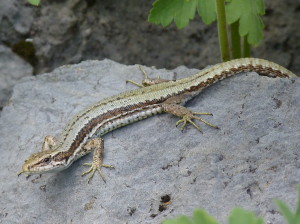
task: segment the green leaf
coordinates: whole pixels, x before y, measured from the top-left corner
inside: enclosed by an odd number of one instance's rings
[[[275,203],[279,209],[280,213],[282,214],[289,224],[296,224],[296,222],[294,222],[294,216],[293,214],[285,203],[279,200],[274,200]],[[299,222],[300,224],[300,219]]]
[[[162,224],[218,224],[218,222],[212,217],[207,214],[204,210],[198,209],[194,211],[194,213],[192,218],[188,218],[187,216],[180,216],[179,218],[175,219],[170,219],[163,222]]]
[[[209,24],[210,24],[216,20],[216,1],[214,0],[198,0],[197,3],[197,10],[199,15],[202,19],[203,22],[208,25]]]
[[[170,219],[163,222],[161,223],[164,224],[193,224],[193,223],[188,217],[184,216],[180,216],[179,218],[175,219]]]
[[[199,210],[195,210],[193,218],[194,220],[194,222],[192,223],[199,224],[197,223],[202,224],[218,224],[218,222],[211,216],[207,214],[204,210],[198,209]]]
[[[226,18],[229,25],[239,20],[239,32],[240,36],[247,36],[248,43],[252,45],[258,45],[263,38],[263,31],[264,25],[260,16],[265,13],[264,2],[263,0],[230,0],[226,6]]]
[[[38,6],[40,2],[40,0],[28,0],[29,3],[35,6]]]
[[[228,224],[262,224],[264,223],[262,219],[261,218],[257,218],[253,213],[245,210],[241,208],[236,208],[234,209],[233,209],[229,217],[229,220]]]
[[[194,19],[195,14],[196,7],[199,15],[202,19],[205,24],[210,24],[216,20],[216,9],[215,0],[156,0],[153,4],[153,8],[152,8],[148,17],[148,21],[157,24],[162,24],[164,27],[167,26],[174,20],[177,27],[180,29],[186,26],[189,22],[189,20]]]
[[[197,4],[197,0],[156,0],[153,4],[153,8],[152,8],[148,17],[148,21],[157,24],[162,24],[163,27],[167,26],[174,20],[176,26],[180,29],[186,26],[190,20],[194,18]]]
[[[298,191],[298,199],[297,203],[296,214],[300,221],[300,184],[297,185]]]
[[[288,223],[289,224],[300,224],[300,185],[299,183],[297,187],[298,189],[298,198],[296,212],[294,215],[293,213],[285,203],[279,200],[274,200],[274,202],[277,206],[278,207],[280,212],[284,217]]]

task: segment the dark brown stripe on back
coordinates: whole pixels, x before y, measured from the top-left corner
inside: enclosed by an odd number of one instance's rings
[[[100,115],[90,120],[88,124],[86,125],[79,131],[69,149],[66,153],[71,156],[84,139],[92,130],[95,126],[111,117],[113,117],[123,113],[124,112],[133,111],[139,108],[142,108],[147,106],[161,103],[167,99],[175,95],[180,95],[181,93],[186,91],[191,92],[197,91],[205,88],[209,86],[218,81],[230,76],[243,72],[250,72],[248,71],[254,72],[271,77],[289,77],[288,74],[282,73],[281,71],[268,67],[264,67],[261,65],[254,66],[250,64],[246,65],[242,65],[236,68],[232,68],[227,71],[221,72],[221,74],[216,74],[213,78],[209,78],[204,82],[199,83],[198,85],[192,86],[188,89],[184,90],[181,92],[177,92],[172,95],[158,99],[150,101],[151,100],[145,100],[145,102],[141,102],[133,105],[129,105],[121,108],[117,108]]]
[[[68,155],[73,155],[74,151],[79,147],[81,143],[84,139],[93,129],[95,127],[100,123],[110,118],[110,117],[114,117],[123,113],[124,112],[133,111],[139,108],[142,108],[151,105],[158,104],[166,100],[169,96],[167,97],[162,99],[144,102],[145,103],[140,103],[132,105],[129,105],[121,108],[117,108],[113,110],[109,111],[90,120],[88,124],[86,125],[79,131],[69,149],[67,152]]]
[[[270,77],[274,78],[278,77],[283,78],[288,78],[289,76],[290,75],[281,72],[270,67],[264,67],[261,65],[254,66],[251,64],[247,64],[249,65],[242,65],[236,68],[232,68],[227,71],[222,71],[220,75],[216,74],[213,78],[208,78],[207,81],[200,83],[195,86],[193,86],[187,91],[192,92],[197,91],[205,88],[209,86],[218,81],[231,76],[237,74],[244,72],[256,72],[260,74],[261,75]]]

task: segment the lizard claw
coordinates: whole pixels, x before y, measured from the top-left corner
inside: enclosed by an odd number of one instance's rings
[[[182,124],[179,130],[183,131],[187,123],[187,122],[191,124],[198,130],[202,133],[203,133],[202,129],[191,120],[194,119],[195,119],[200,121],[209,126],[214,128],[219,129],[218,127],[204,120],[203,119],[193,115],[211,115],[212,117],[212,113],[207,113],[191,112],[191,114],[187,114],[182,117],[182,119],[176,122],[176,128],[181,122]]]
[[[90,168],[88,170],[83,173],[82,172],[82,176],[87,175],[85,174],[91,173],[88,179],[88,183],[90,183],[90,182],[93,177],[95,172],[98,171],[100,175],[104,182],[106,182],[105,178],[101,170],[101,167],[112,168],[114,168],[114,166],[103,164],[96,163],[92,162],[93,163],[85,163],[82,165],[86,166],[90,166]]]

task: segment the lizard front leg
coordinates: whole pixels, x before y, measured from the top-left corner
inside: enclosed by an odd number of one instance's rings
[[[44,139],[43,145],[42,147],[42,151],[46,151],[51,150],[55,147],[57,143],[57,139],[55,137],[51,136],[46,136]]]
[[[103,174],[101,170],[101,167],[111,168],[115,168],[113,166],[109,165],[103,164],[103,158],[104,146],[104,142],[103,138],[96,138],[91,140],[84,146],[87,151],[91,151],[94,150],[93,159],[92,163],[86,163],[82,165],[86,166],[90,166],[90,167],[86,172],[82,173],[82,176],[91,172],[91,174],[88,179],[88,184],[92,178],[95,172],[98,171],[100,175],[104,182],[106,182],[106,181]]]
[[[149,86],[154,85],[165,82],[169,82],[173,80],[161,79],[159,76],[155,79],[149,78],[148,73],[142,68],[143,67],[139,65],[138,68],[139,66],[140,71],[144,74],[144,78],[141,83],[141,84],[131,80],[126,80],[126,83],[131,83],[141,88]]]
[[[218,127],[206,121],[199,117],[195,116],[196,115],[211,115],[212,117],[212,113],[204,113],[194,112],[181,105],[180,105],[184,100],[184,96],[174,96],[162,103],[162,110],[167,113],[169,113],[181,118],[180,120],[176,122],[176,126],[178,126],[181,122],[182,124],[180,130],[183,131],[187,123],[191,124],[198,130],[202,133],[202,129],[191,120],[195,119],[198,120],[211,127],[218,129]]]

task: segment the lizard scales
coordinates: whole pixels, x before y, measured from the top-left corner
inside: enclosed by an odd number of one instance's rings
[[[202,70],[196,74],[176,81],[169,81],[125,92],[105,99],[90,106],[74,116],[72,120],[67,124],[57,144],[49,151],[50,157],[46,156],[48,150],[44,150],[31,156],[24,164],[20,173],[38,173],[65,169],[77,159],[90,152],[91,148],[85,149],[84,145],[93,138],[99,138],[109,132],[118,128],[159,113],[165,112],[173,114],[180,117],[184,117],[190,111],[183,107],[175,106],[182,105],[194,96],[198,94],[205,88],[225,78],[242,72],[253,71],[265,76],[286,78],[295,76],[292,72],[277,64],[266,60],[253,58],[243,58],[221,63]],[[49,163],[43,158],[49,158],[53,161],[51,165],[46,165]],[[192,121],[186,120],[183,125],[188,122],[198,128]],[[213,127],[214,126],[200,119],[203,122]],[[103,141],[101,146],[103,149]],[[195,117],[190,118],[195,119]]]

